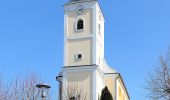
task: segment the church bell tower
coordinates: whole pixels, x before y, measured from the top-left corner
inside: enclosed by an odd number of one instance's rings
[[[105,58],[104,57],[104,18],[102,13],[98,4],[98,0],[70,0],[69,2],[64,5],[64,65],[65,67],[74,66],[96,65],[100,65],[101,59]]]

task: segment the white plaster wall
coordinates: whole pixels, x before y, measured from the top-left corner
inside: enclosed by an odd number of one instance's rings
[[[83,90],[82,91],[83,93],[81,94],[79,94],[85,97],[86,95],[86,99],[89,100],[91,99],[92,89],[91,87],[92,85],[91,81],[92,83],[92,72],[70,72],[68,73],[67,74],[67,86],[70,87],[74,87],[72,88],[76,87],[74,88],[78,90],[77,91]]]
[[[85,39],[81,39],[73,40],[68,40],[67,43],[68,47],[67,47],[68,49],[67,50],[68,54],[65,56],[68,56],[68,65],[66,66],[73,66],[86,65],[90,65],[92,64],[91,59],[92,61],[91,57],[92,53],[91,46],[91,39],[87,39],[89,38]],[[82,58],[81,60],[76,61],[75,55],[79,53],[81,53],[83,57]]]
[[[100,7],[98,3],[96,3],[95,8],[95,14],[96,12],[95,16],[96,18],[95,19],[96,23],[95,21],[96,24],[95,29],[96,27],[95,35],[96,49],[95,54],[96,52],[96,57],[95,61],[96,59],[96,64],[99,65],[101,65],[102,59],[104,59],[104,18]],[[99,23],[100,25],[100,34],[99,31]],[[101,15],[101,17],[98,16]],[[103,69],[102,67],[101,69]]]
[[[96,74],[96,99],[94,100],[99,100],[99,97],[100,99],[102,89],[106,86],[105,85],[104,79],[100,72],[97,71]]]
[[[77,87],[76,86],[80,87],[80,89],[82,89],[84,94],[88,97],[85,99],[89,100],[93,100],[93,83],[95,78],[93,74],[95,72],[96,68],[96,66],[85,66],[83,67],[68,67],[63,69],[63,90],[67,90],[67,86],[71,86],[75,87],[73,86]],[[64,98],[66,93],[66,91],[63,91],[63,100],[66,100],[66,98]]]
[[[92,24],[92,9],[86,9],[84,13],[80,15],[77,15],[75,11],[69,12],[68,15],[68,28],[67,26],[69,33],[68,31],[67,36],[73,36],[81,34],[81,35],[88,34],[92,34],[93,29]],[[84,22],[84,29],[80,31],[76,29],[78,27],[76,26],[79,19],[82,19]]]

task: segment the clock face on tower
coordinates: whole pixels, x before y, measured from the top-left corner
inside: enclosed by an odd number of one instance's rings
[[[75,10],[75,11],[77,14],[81,14],[85,11],[85,7],[82,5],[78,5]]]

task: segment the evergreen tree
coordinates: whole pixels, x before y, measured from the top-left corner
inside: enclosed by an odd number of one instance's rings
[[[102,89],[102,91],[101,95],[100,100],[113,100],[113,98],[109,90],[108,89],[107,85],[106,87]]]

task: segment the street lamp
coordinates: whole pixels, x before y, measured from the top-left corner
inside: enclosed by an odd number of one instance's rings
[[[44,99],[47,97],[48,89],[51,88],[49,85],[43,84],[37,84],[36,87],[40,89],[41,89],[41,94],[42,100],[46,100]]]
[[[63,77],[62,73],[59,73],[59,76],[56,77],[56,79],[59,83],[59,97],[58,95],[59,99],[60,100],[62,100],[62,87],[63,89],[62,84]]]

